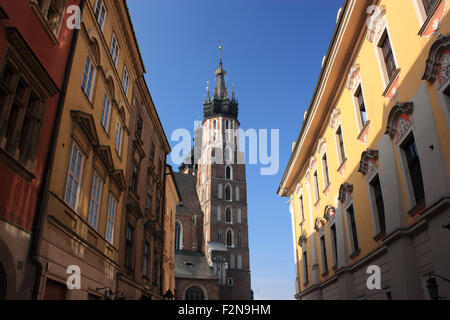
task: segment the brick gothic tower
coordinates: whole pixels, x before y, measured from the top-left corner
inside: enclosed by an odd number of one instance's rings
[[[238,103],[233,90],[231,100],[225,82],[226,73],[222,65],[222,57],[220,53],[220,63],[215,75],[215,85],[213,99],[210,98],[209,85],[204,105],[204,116],[201,131],[201,152],[197,172],[197,191],[204,216],[203,241],[205,254],[210,264],[220,279],[220,299],[233,299],[246,300],[251,299],[250,272],[247,217],[246,182],[244,155],[238,148],[239,139],[238,132],[239,125],[238,116]]]

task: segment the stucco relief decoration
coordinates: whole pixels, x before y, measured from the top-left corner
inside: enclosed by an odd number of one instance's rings
[[[302,234],[299,238],[298,245],[301,246],[302,246],[307,243],[307,239],[306,235]]]
[[[386,11],[385,6],[380,6],[372,5],[367,8],[367,14],[370,15],[367,22],[367,34],[366,38],[369,42],[373,43],[380,38],[383,31],[385,27],[386,21],[385,17]]]
[[[314,171],[316,167],[316,159],[315,157],[311,157],[310,159],[309,166],[309,170]]]
[[[369,135],[370,125],[371,124],[367,124],[367,125],[364,131],[360,137],[359,140],[360,141],[365,144],[367,144]]]
[[[315,226],[314,228],[317,232],[321,230],[323,227],[325,223],[323,219],[319,218],[316,218],[315,222]]]
[[[360,166],[358,171],[364,175],[369,179],[376,173],[377,167],[377,163],[379,154],[377,150],[372,150],[370,149],[363,152],[361,157]]]
[[[345,183],[341,185],[339,193],[339,199],[345,208],[350,205],[353,200],[352,198],[353,186],[353,185],[346,183]]]
[[[326,142],[324,138],[321,138],[318,143],[317,149],[316,152],[322,156],[326,153]]]
[[[324,220],[330,222],[330,219],[334,219],[335,213],[335,208],[333,206],[327,205],[324,211]]]
[[[450,35],[440,35],[438,39],[434,42],[430,49],[426,63],[425,71],[422,79],[430,82],[434,82],[437,78],[440,84],[445,83],[440,79],[441,75],[441,71],[444,69],[443,64],[446,63],[446,70],[448,65],[448,60],[445,56],[450,53]],[[448,74],[447,72],[444,72],[444,76]]]
[[[335,130],[338,126],[340,123],[340,109],[335,108],[332,112],[330,117],[329,126]]]
[[[394,136],[398,142],[401,138],[408,132],[412,122],[410,116],[413,111],[413,102],[404,103],[395,105],[392,109],[388,117],[388,123],[386,128],[386,132],[393,140]]]
[[[442,59],[442,61],[440,69],[438,76],[438,80],[440,85],[445,84],[450,78],[450,50],[447,50],[444,55]]]
[[[350,70],[347,79],[346,88],[352,92],[354,92],[361,81],[360,72],[360,66],[359,64],[355,64]]]
[[[439,5],[439,6],[434,12],[431,18],[427,19],[428,21],[424,26],[422,29],[421,33],[422,37],[426,37],[424,38],[430,37],[436,34],[439,34],[441,29],[441,24],[445,13],[447,0],[443,0]]]

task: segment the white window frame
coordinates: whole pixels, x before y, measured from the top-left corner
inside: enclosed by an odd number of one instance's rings
[[[125,93],[126,98],[128,95],[130,80],[130,76],[127,68],[125,64],[124,67],[122,78],[122,86]]]
[[[89,101],[92,101],[93,91],[94,91],[94,87],[96,76],[96,69],[94,61],[94,60],[88,53],[86,60],[83,71],[81,87],[86,96],[88,97]],[[83,85],[85,76],[86,76],[86,80],[85,85],[84,83]],[[92,74],[90,82],[89,79],[91,74]],[[86,72],[86,67],[88,67],[88,69]],[[87,86],[90,85],[89,87]]]
[[[104,0],[96,0],[96,3],[94,7],[94,17],[98,6],[100,5],[99,10],[99,14],[96,20],[99,25],[100,29],[103,31],[107,17],[108,11],[105,5]],[[104,16],[103,20],[100,22],[100,13],[103,6],[103,8],[105,13]]]
[[[233,200],[233,192],[232,188],[230,184],[227,184],[225,187],[224,194],[225,192],[225,201],[227,201],[232,202]],[[230,191],[230,199],[227,199],[226,196],[226,191],[228,187]]]
[[[182,221],[176,220],[175,227],[178,224],[180,227],[180,232],[178,242],[179,242],[178,244],[179,250],[182,250],[183,248],[183,226],[181,222]],[[176,240],[177,240],[175,237],[175,248],[176,246]]]
[[[374,234],[378,236],[381,232],[381,225],[379,219],[379,215],[375,197],[374,189],[372,185],[372,182],[378,177],[380,184],[381,192],[382,190],[383,205],[384,207],[385,198],[383,194],[382,186],[381,181],[381,177],[377,169],[376,171],[372,176],[367,179],[367,185],[370,201],[369,201],[371,209],[372,218],[374,225]],[[384,208],[385,214],[385,225],[386,223],[386,212],[387,212],[386,208]]]
[[[343,124],[339,123],[334,131],[335,140],[336,148],[338,163],[338,168],[340,168],[347,159],[347,154],[345,150],[345,142],[342,125]],[[340,128],[343,144],[344,148],[343,152],[345,157],[343,160],[342,155],[342,154],[338,136],[338,133],[337,133]]]
[[[386,89],[392,80],[390,79],[387,71],[387,67],[384,60],[384,56],[381,47],[379,47],[384,34],[386,32],[389,39],[391,49],[394,60],[397,70],[399,69],[399,64],[395,52],[396,52],[389,28],[388,24],[386,22],[382,32],[380,32],[378,37],[373,41],[374,48],[377,60],[384,89]]]
[[[361,249],[361,245],[360,238],[358,232],[358,225],[356,217],[357,217],[353,199],[352,200],[344,209],[347,220],[347,229],[349,236],[351,250],[351,254],[353,254],[358,250],[362,250]],[[353,208],[353,214],[355,222],[356,233],[358,245],[358,249],[354,248],[354,242],[350,218],[350,214],[347,210],[352,206]]]
[[[120,46],[116,36],[114,32],[113,32],[112,36],[110,52],[111,57],[114,64],[117,69],[117,67],[120,55]]]
[[[116,151],[119,156],[121,156],[123,140],[123,125],[120,119],[118,119],[116,129],[115,148]]]
[[[229,206],[228,205],[225,209],[225,223],[228,224],[233,224],[233,211],[231,207]],[[231,210],[230,211],[230,220],[227,219],[227,209]]]
[[[225,170],[225,177],[228,181],[229,180],[233,180],[233,167],[230,165],[226,165]],[[227,171],[228,167],[230,170],[230,178],[228,179],[227,176]]]
[[[99,173],[95,170],[94,170],[92,182],[91,197],[89,208],[88,223],[96,230],[98,230],[98,225],[101,209],[102,195],[104,182]],[[97,210],[94,210],[96,206]]]
[[[109,132],[110,117],[111,111],[111,99],[107,96],[109,95],[105,94],[102,107],[102,110],[100,122],[106,132]],[[106,107],[106,111],[105,113],[105,109]]]
[[[230,228],[228,228],[225,234],[226,240],[225,238],[225,243],[228,248],[234,248],[234,231]],[[231,232],[231,245],[228,245],[228,233]]]
[[[364,90],[362,83],[362,81],[358,81],[360,82],[354,87],[356,87],[354,91],[352,91],[352,97],[355,114],[356,122],[357,122],[358,134],[361,134],[362,130],[367,126],[363,123],[363,121],[359,107],[359,103],[356,94],[357,93],[359,88],[360,88],[361,92],[364,102],[366,117],[367,119],[366,124],[369,123],[369,117],[368,113],[366,100]]]
[[[428,16],[422,0],[412,0],[417,16],[420,27],[421,27],[427,22]],[[443,2],[440,0],[438,0],[436,4],[436,6],[438,6]]]
[[[330,269],[328,262],[328,257],[326,245],[326,238],[325,233],[322,233],[319,237],[319,241],[320,249],[322,264],[323,274],[329,273]],[[325,268],[326,265],[326,270]],[[322,240],[323,238],[323,242]]]
[[[64,199],[68,206],[76,212],[78,211],[79,194],[81,189],[82,179],[84,168],[84,163],[86,155],[85,154],[76,142],[73,142],[70,161],[69,164]],[[74,150],[76,150],[76,157],[80,160],[79,167],[79,177],[74,174],[76,172],[71,172],[71,165],[74,160],[73,158],[74,154]],[[73,189],[73,183],[75,180],[77,183],[77,189],[74,195]],[[69,182],[70,177],[72,180],[71,186],[68,194]],[[75,198],[73,202],[73,207],[71,204],[73,197],[74,196]],[[78,160],[75,160],[75,167],[78,163]],[[69,193],[69,199],[66,198]]]
[[[106,226],[105,237],[106,241],[107,241],[112,244],[114,243],[115,227],[115,222],[117,214],[118,199],[116,198],[112,192],[110,192],[109,195],[108,208],[108,212]]]

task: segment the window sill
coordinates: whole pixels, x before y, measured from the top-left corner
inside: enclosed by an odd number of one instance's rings
[[[338,172],[340,172],[343,167],[345,166],[347,159],[346,157],[341,163],[338,168],[337,171]]]
[[[306,287],[309,285],[309,281],[307,281],[303,283],[303,286]]]
[[[22,164],[16,159],[6,151],[2,149],[0,149],[0,161],[3,163],[10,169],[19,176],[29,183],[33,180],[36,179],[36,176]]]
[[[438,0],[435,5],[423,23],[421,28],[418,33],[419,36],[423,36],[423,35],[429,26],[430,24],[434,19],[437,12],[441,5],[443,0]]]
[[[45,31],[49,37],[51,41],[54,46],[59,46],[59,43],[57,35],[51,30],[46,20],[42,14],[38,5],[35,1],[31,1],[30,5],[32,10],[42,25]]]
[[[357,137],[358,140],[360,140],[363,136],[368,128],[370,124],[370,120],[368,120],[363,126],[360,132]]]
[[[324,278],[329,276],[329,271],[328,270],[324,272],[320,275],[323,277],[324,277]]]
[[[335,273],[338,269],[338,266],[337,265],[333,265],[332,268],[332,269]]]
[[[355,259],[359,256],[361,252],[361,251],[359,247],[357,250],[352,253],[349,257],[351,257],[349,258],[353,260]]]
[[[386,236],[386,232],[384,231],[379,232],[377,235],[375,235],[373,239],[377,242],[381,240]]]
[[[410,210],[408,211],[408,215],[412,216],[413,217],[420,214],[424,211],[425,207],[425,200],[423,199],[418,203]]]
[[[325,187],[322,193],[325,194],[328,192],[331,186],[331,183],[328,183]]]
[[[400,68],[397,68],[392,77],[389,81],[386,87],[384,92],[383,92],[382,96],[385,97],[388,95],[397,79],[401,70]]]
[[[315,203],[314,206],[315,207],[316,207],[320,204],[320,200],[322,199],[318,198]]]

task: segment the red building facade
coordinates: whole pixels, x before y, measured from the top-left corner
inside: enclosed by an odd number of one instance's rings
[[[40,205],[39,201],[47,170],[47,160],[51,149],[53,132],[58,115],[58,107],[63,95],[73,39],[78,30],[67,27],[67,20],[75,12],[66,9],[73,5],[80,7],[82,0],[24,0],[16,1],[0,0],[0,181],[0,299],[28,299],[32,297],[37,266],[33,262],[33,247]]]

